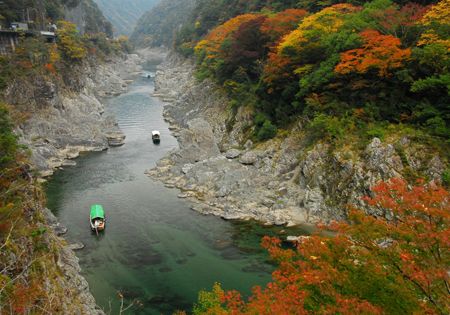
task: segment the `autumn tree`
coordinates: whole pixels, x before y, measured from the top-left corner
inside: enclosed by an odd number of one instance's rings
[[[204,39],[199,42],[195,48],[196,54],[205,54],[205,58],[210,59],[217,57],[220,52],[220,49],[225,40],[244,23],[255,19],[259,17],[259,15],[253,14],[244,14],[231,19],[223,24],[212,30]]]
[[[369,205],[379,209],[380,216],[368,215],[358,210],[350,210],[348,222],[334,223],[327,227],[335,232],[335,236],[327,237],[316,234],[301,241],[295,249],[283,249],[280,239],[265,237],[262,244],[279,265],[273,276],[273,281],[264,288],[254,287],[252,296],[245,301],[237,291],[225,291],[217,284],[212,292],[203,292],[198,303],[195,307],[196,314],[410,314],[448,314],[450,310],[448,267],[450,263],[449,241],[450,231],[449,192],[433,183],[429,184],[419,183],[411,188],[403,179],[394,178],[387,182],[382,182],[373,188],[374,196],[365,198]]]
[[[412,90],[416,92],[421,92],[429,90],[433,93],[443,90],[449,94],[450,88],[450,76],[448,72],[450,67],[450,0],[443,0],[430,8],[420,21],[420,24],[424,26],[425,30],[422,34],[413,55],[415,59],[419,62],[420,69],[424,77],[417,80],[412,86]]]
[[[430,7],[415,3],[408,3],[403,6],[400,6],[389,0],[377,0],[367,4],[362,12],[360,13],[361,19],[365,21],[363,27],[367,29],[374,29],[385,35],[391,35],[400,38],[403,43],[413,44],[420,35],[420,21],[429,8]]]
[[[392,70],[402,67],[404,61],[405,61],[411,56],[411,49],[402,49],[400,40],[392,35],[383,35],[375,30],[367,30],[360,33],[361,37],[364,42],[362,48],[354,49],[341,53],[341,62],[335,67],[335,71],[340,74],[346,74],[354,72],[359,73],[365,73],[372,69],[377,70],[380,77],[389,76]]]
[[[261,26],[261,32],[265,34],[269,40],[269,46],[271,47],[276,44],[286,35],[295,29],[296,29],[301,20],[307,15],[307,11],[300,9],[288,9],[281,12],[269,15],[265,20]]]
[[[75,24],[65,21],[60,21],[58,24],[58,46],[62,53],[66,57],[70,60],[77,61],[81,60],[87,56],[87,50],[77,29]]]

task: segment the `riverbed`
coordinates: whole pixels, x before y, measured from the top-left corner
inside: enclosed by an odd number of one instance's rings
[[[161,182],[152,180],[144,174],[145,170],[154,167],[157,161],[178,145],[162,116],[163,104],[159,99],[151,96],[154,86],[152,79],[142,76],[131,84],[128,93],[112,98],[108,101],[107,110],[114,113],[126,138],[125,145],[102,152],[84,154],[76,160],[77,165],[56,172],[47,185],[48,206],[58,218],[61,223],[69,228],[66,238],[70,242],[82,242],[86,247],[77,252],[84,275],[97,302],[106,312],[117,313],[119,306],[119,292],[125,297],[125,306],[134,301],[136,305],[130,309],[129,314],[170,314],[177,309],[190,310],[200,290],[211,288],[215,282],[220,282],[225,289],[236,289],[248,295],[252,286],[270,281],[270,274],[274,267],[269,262],[267,254],[259,245],[262,235],[276,235],[282,232],[283,227],[265,227],[253,222],[227,221],[211,216],[204,216],[191,210],[188,202],[178,198],[179,190],[166,188]],[[98,236],[91,233],[88,220],[90,204],[104,205],[107,217],[107,230]],[[161,131],[161,143],[157,146],[151,142],[151,130]],[[148,68],[149,73],[154,72],[155,68]]]

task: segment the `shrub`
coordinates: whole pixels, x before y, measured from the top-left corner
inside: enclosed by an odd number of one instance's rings
[[[369,125],[367,130],[366,133],[369,138],[373,138],[376,137],[382,140],[384,139],[386,132],[386,131],[382,126],[376,125],[371,125],[373,124]]]
[[[448,168],[443,172],[442,176],[442,180],[443,184],[447,187],[450,187],[450,168]]]
[[[262,141],[270,139],[276,136],[277,132],[277,128],[268,120],[265,120],[263,124],[259,130],[257,134],[257,139],[260,141]]]
[[[314,140],[326,138],[333,139],[339,139],[344,135],[345,131],[345,124],[344,120],[337,117],[332,117],[328,115],[320,113],[316,115],[309,125],[308,128]]]
[[[17,139],[12,130],[12,125],[10,121],[7,108],[4,105],[0,104],[0,169],[7,167],[9,163],[14,162],[18,148]]]

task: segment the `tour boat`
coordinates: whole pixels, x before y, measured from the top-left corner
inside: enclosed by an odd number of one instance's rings
[[[92,205],[90,211],[90,223],[91,229],[97,233],[104,230],[105,228],[105,221],[106,221],[103,207],[100,205]]]
[[[153,143],[157,144],[160,143],[160,132],[156,130],[152,131],[152,137]]]

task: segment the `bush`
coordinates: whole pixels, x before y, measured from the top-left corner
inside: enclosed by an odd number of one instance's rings
[[[17,138],[14,134],[12,130],[12,125],[10,121],[7,108],[3,105],[0,104],[0,169],[7,167],[11,162],[15,161],[16,154],[18,149]]]
[[[344,134],[346,129],[344,120],[337,117],[332,117],[325,114],[317,114],[313,120],[310,123],[308,127],[314,140],[322,139],[326,138],[335,139],[340,139]]]
[[[450,168],[448,168],[443,172],[442,177],[442,181],[444,186],[449,187],[450,187]]]
[[[376,137],[382,140],[384,139],[386,132],[386,131],[383,127],[376,125],[369,125],[367,130],[366,132],[367,136],[371,139],[375,137]]]
[[[257,139],[260,141],[262,141],[270,139],[276,136],[277,132],[277,128],[268,120],[265,120],[261,128],[259,130],[257,134]]]

